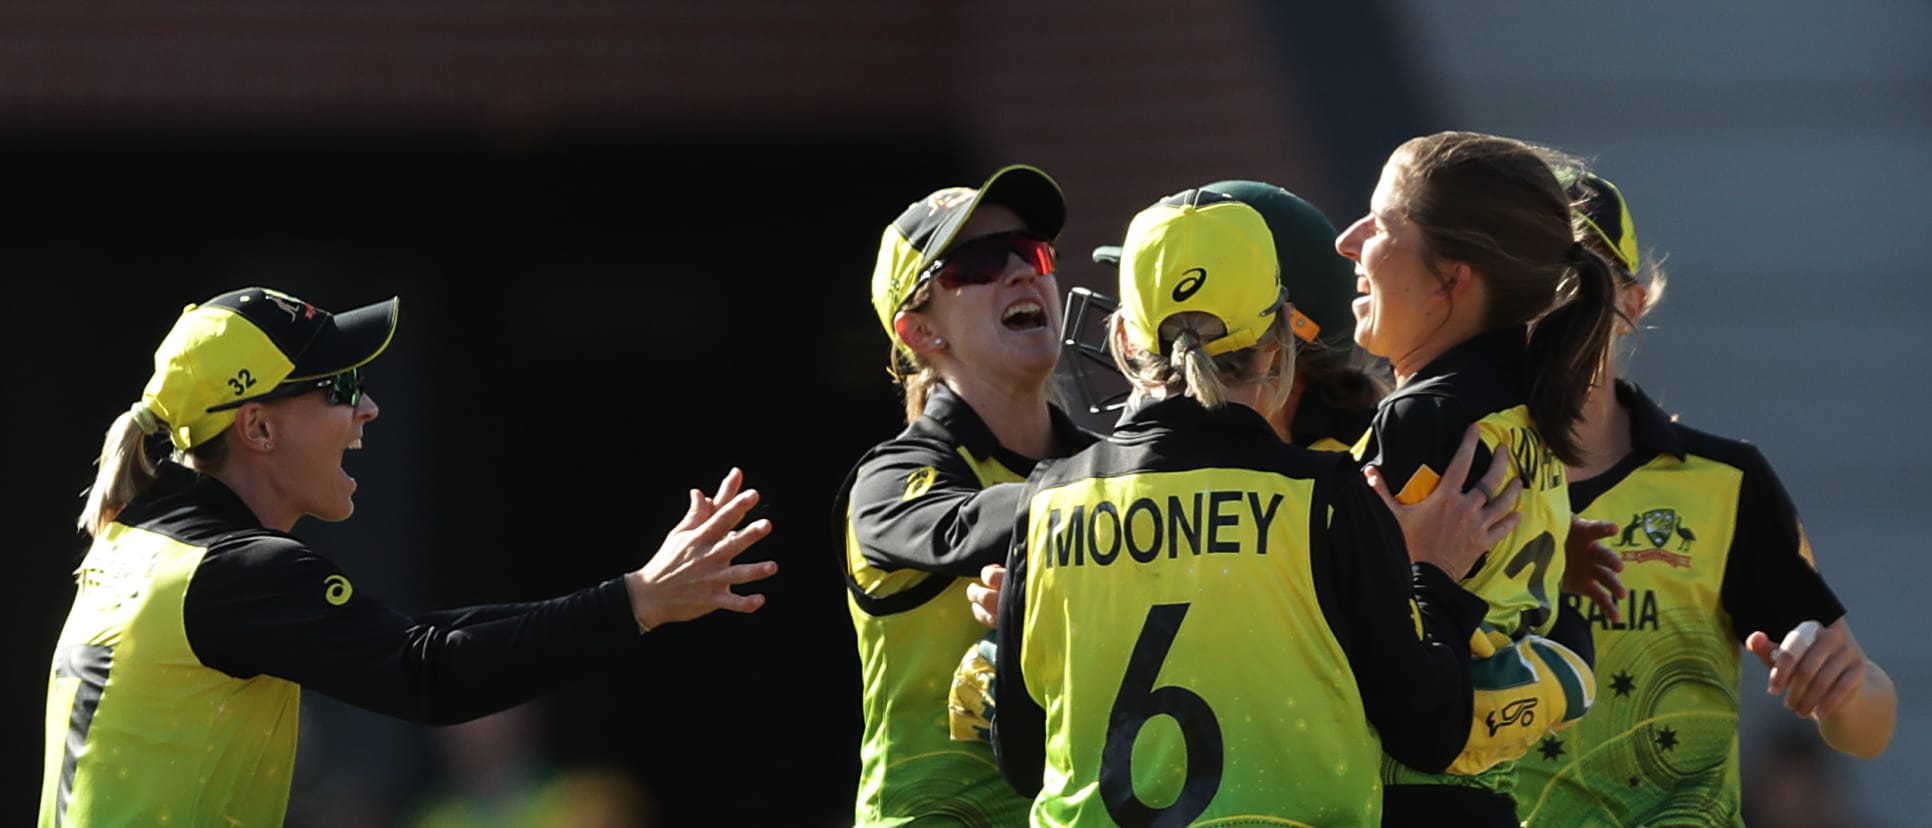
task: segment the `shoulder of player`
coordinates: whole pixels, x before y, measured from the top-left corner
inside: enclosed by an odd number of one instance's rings
[[[1064,475],[1100,476],[1132,471],[1175,472],[1213,468],[1274,474],[1297,479],[1310,479],[1326,475],[1338,467],[1356,468],[1353,458],[1345,452],[1323,451],[1285,443],[1272,433],[1259,429],[1199,429],[1167,432],[1155,440],[1088,450],[1068,459],[1087,458],[1083,463],[1058,462]]]
[[[856,465],[856,475],[861,481],[882,472],[901,476],[904,471],[925,467],[947,468],[954,467],[970,472],[968,461],[960,453],[962,446],[938,425],[927,421],[921,421],[895,437],[876,445],[865,453]]]
[[[255,528],[231,533],[208,545],[203,565],[216,564],[229,568],[246,570],[264,567],[285,566],[301,562],[326,560],[301,540],[289,534],[267,529]]]
[[[863,455],[849,472],[835,501],[834,521],[842,530],[847,520],[862,514],[882,517],[881,509],[891,512],[898,508],[895,504],[908,503],[930,492],[975,490],[983,488],[971,464],[961,453],[959,444],[949,442],[945,433],[934,428],[930,420],[920,420],[896,437],[875,446]]]
[[[1766,477],[1775,475],[1769,462],[1757,446],[1746,440],[1718,435],[1674,421],[1672,426],[1687,457],[1693,456],[1736,468],[1747,477]]]
[[[1104,434],[1081,425],[1075,421],[1069,413],[1057,404],[1049,403],[1049,415],[1056,439],[1069,449],[1068,454],[1084,449],[1104,439]]]
[[[241,501],[213,503],[193,492],[174,492],[139,497],[118,515],[115,522],[152,532],[193,547],[210,548],[228,539],[272,532],[261,527]]]
[[[1458,439],[1469,424],[1478,420],[1483,412],[1472,411],[1464,400],[1439,387],[1389,397],[1379,408],[1373,420],[1373,427],[1385,440],[1392,433],[1410,442],[1444,436]]]

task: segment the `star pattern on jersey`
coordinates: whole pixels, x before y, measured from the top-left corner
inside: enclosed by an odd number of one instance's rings
[[[1552,735],[1545,738],[1537,748],[1545,760],[1554,762],[1565,753],[1562,741]]]
[[[1678,743],[1677,732],[1670,728],[1666,727],[1659,732],[1656,738],[1657,745],[1662,750],[1671,752]]]
[[[1613,677],[1612,688],[1618,697],[1625,697],[1635,689],[1634,679],[1627,673],[1620,671]]]

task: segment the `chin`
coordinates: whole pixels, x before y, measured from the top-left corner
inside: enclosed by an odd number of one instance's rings
[[[312,516],[325,522],[334,523],[343,521],[352,516],[355,510],[352,500],[326,511],[311,512]]]
[[[1012,364],[1017,368],[1037,374],[1043,378],[1050,377],[1057,365],[1060,355],[1057,346],[1051,350],[1031,350],[1013,354]]]

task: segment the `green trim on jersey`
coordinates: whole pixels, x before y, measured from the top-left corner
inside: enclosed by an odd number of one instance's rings
[[[284,820],[295,752],[300,695],[297,685],[266,675],[242,680],[204,666],[189,645],[183,621],[183,598],[207,549],[114,522],[95,540],[80,567],[78,593],[59,640],[49,684],[39,826],[139,824],[277,826]]]
[[[875,596],[903,595],[939,578],[948,585],[914,606],[874,615],[848,589],[847,602],[857,636],[863,688],[864,731],[861,743],[861,771],[855,818],[858,827],[911,825],[921,818],[942,817],[959,826],[1024,826],[1030,801],[1014,792],[999,773],[989,744],[951,740],[947,718],[947,695],[961,655],[987,632],[972,616],[965,590],[972,581],[934,573],[884,572],[865,562],[847,512],[846,559],[850,580]],[[1025,480],[993,458],[976,458],[961,446],[957,451],[972,467],[982,486]]]

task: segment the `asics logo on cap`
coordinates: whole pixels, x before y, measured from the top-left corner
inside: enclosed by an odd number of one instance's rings
[[[1173,300],[1177,302],[1185,302],[1198,292],[1204,284],[1207,277],[1207,269],[1200,267],[1195,267],[1182,272],[1183,279],[1175,285],[1172,295]]]

